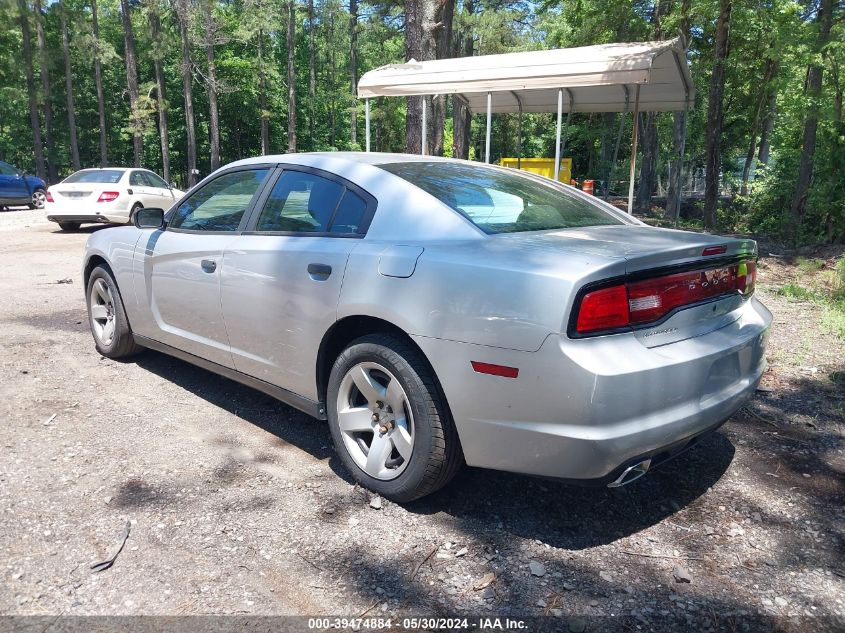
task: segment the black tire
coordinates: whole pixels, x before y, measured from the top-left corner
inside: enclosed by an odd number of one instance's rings
[[[432,369],[422,355],[412,344],[387,334],[375,334],[362,337],[354,341],[338,356],[332,368],[327,389],[327,415],[336,453],[345,467],[359,484],[392,501],[409,502],[432,493],[446,485],[455,475],[463,464],[463,456],[458,436],[446,401]],[[373,478],[356,464],[345,445],[338,421],[338,394],[344,377],[351,368],[362,362],[372,362],[383,366],[394,375],[404,390],[413,416],[414,439],[411,457],[403,471],[395,479],[385,480]]]
[[[131,209],[130,211],[128,224],[133,224],[135,215],[137,211],[143,208],[143,205],[140,203],[136,203]]]
[[[60,230],[65,231],[75,231],[79,229],[82,223],[79,222],[58,222]]]
[[[27,206],[32,210],[45,208],[45,202],[46,192],[43,188],[38,188],[33,191],[31,198],[31,202]],[[35,202],[37,198],[38,202]]]
[[[118,288],[109,269],[103,265],[95,267],[89,278],[86,290],[86,302],[90,327],[97,351],[102,355],[108,358],[117,359],[140,353],[144,348],[135,343]],[[111,304],[114,326],[114,333],[110,340],[102,340],[95,331],[95,324],[92,318],[92,294],[99,279],[102,281],[108,289],[113,300]]]

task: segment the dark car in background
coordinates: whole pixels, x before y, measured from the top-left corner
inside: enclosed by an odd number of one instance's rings
[[[43,209],[46,201],[46,184],[42,179],[27,174],[8,163],[0,161],[0,208],[14,206],[27,206],[31,209]]]

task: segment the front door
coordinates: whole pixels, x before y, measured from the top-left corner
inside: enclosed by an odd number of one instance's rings
[[[141,267],[145,296],[138,297],[140,305],[148,308],[139,325],[132,323],[138,333],[227,367],[232,367],[232,359],[220,302],[220,282],[226,248],[237,239],[246,213],[270,170],[263,169],[243,169],[222,174],[201,187],[174,210],[165,229],[151,232],[149,237],[140,239],[137,248],[136,265]]]
[[[0,161],[0,199],[12,200],[17,201],[29,200],[30,195],[24,178],[16,169],[7,163]]]
[[[323,172],[285,168],[273,186],[261,209],[257,209],[244,234],[226,248],[221,286],[223,311],[229,333],[235,369],[317,401],[315,373],[317,355],[322,337],[336,320],[339,295],[349,254],[363,235],[375,204],[369,196],[352,185]]]

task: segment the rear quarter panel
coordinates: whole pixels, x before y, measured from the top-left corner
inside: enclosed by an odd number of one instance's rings
[[[588,281],[606,278],[624,272],[624,260],[579,253],[562,253],[556,249],[528,248],[492,238],[481,241],[407,244],[423,249],[411,277],[392,277],[379,273],[379,259],[393,244],[365,240],[351,253],[339,302],[338,318],[360,314],[374,316],[390,321],[410,334],[524,351],[537,351],[549,334],[561,332],[570,309],[575,290]]]

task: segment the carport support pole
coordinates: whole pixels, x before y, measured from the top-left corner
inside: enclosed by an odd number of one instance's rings
[[[426,97],[424,94],[422,97],[422,107],[421,130],[421,155],[426,155],[427,126],[427,112]]]
[[[486,128],[485,157],[485,162],[489,164],[490,162],[491,129],[492,92],[487,92],[487,105]]]
[[[555,157],[554,178],[555,182],[559,180],[559,176],[561,156],[561,134],[562,116],[563,94],[563,90],[559,89],[558,93],[557,112],[556,140],[555,149]]]
[[[370,113],[369,100],[368,97],[365,101],[365,126],[366,148],[366,152],[369,153],[370,151]]]
[[[633,121],[632,144],[630,167],[629,180],[628,213],[632,214],[633,210],[634,190],[634,184],[636,164],[636,160],[638,133],[639,102],[640,92],[640,84],[637,84],[635,90],[635,104],[633,112]]]

